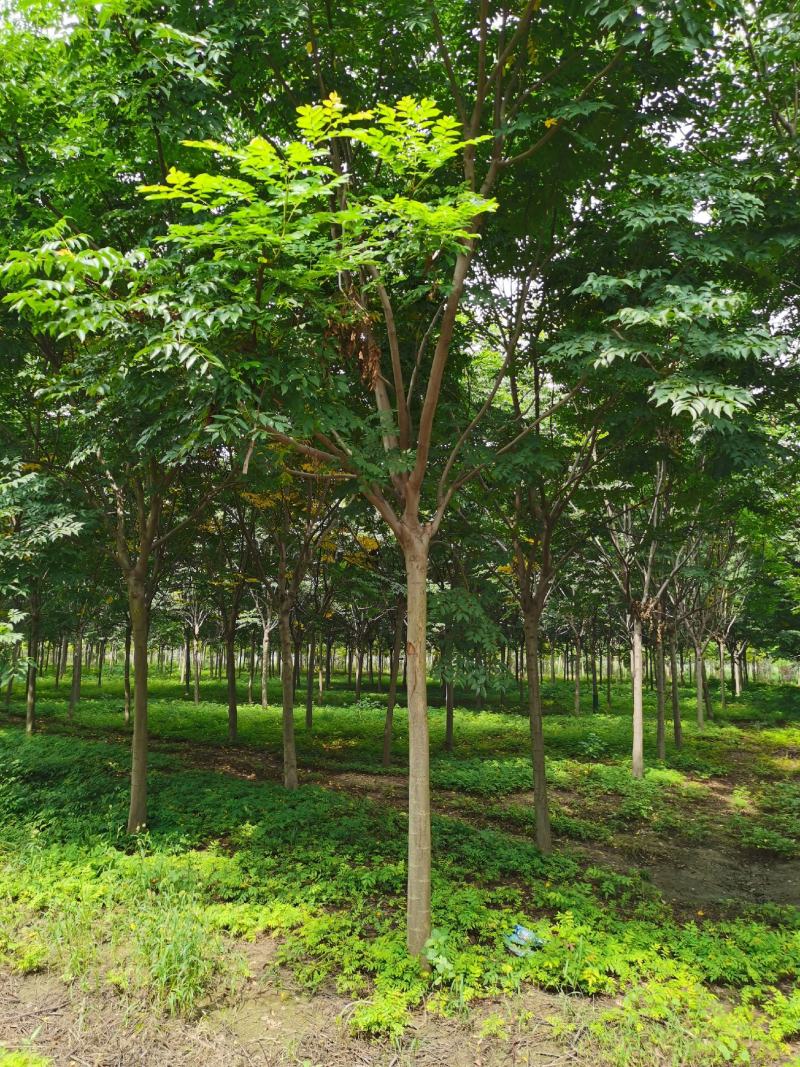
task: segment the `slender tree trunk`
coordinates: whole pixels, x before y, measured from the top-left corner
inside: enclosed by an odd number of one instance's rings
[[[102,687],[102,679],[105,662],[107,638],[101,638],[99,645],[97,683],[98,687]]]
[[[596,641],[593,633],[591,640],[590,655],[590,664],[592,691],[592,709],[595,714],[599,711],[599,700],[598,679]]]
[[[670,658],[671,692],[673,726],[674,740],[676,749],[682,749],[682,729],[678,681],[677,646],[677,639],[673,632],[670,644]]]
[[[131,697],[132,693],[131,680],[131,657],[132,635],[132,627],[130,619],[126,622],[124,648],[123,678],[124,698],[123,719],[126,724],[130,722],[131,714]]]
[[[68,715],[70,720],[74,717],[74,713],[79,703],[80,699],[81,679],[83,659],[83,647],[82,634],[79,630],[76,635],[73,647],[72,680],[68,709]]]
[[[293,678],[293,684],[295,692],[299,689],[301,674],[301,659],[302,639],[298,636],[294,643]]]
[[[148,653],[149,611],[144,583],[135,572],[128,576],[129,613],[132,634],[134,669],[132,759],[131,770],[131,794],[127,828],[129,833],[135,833],[143,829],[147,822],[148,690]]]
[[[61,679],[65,671],[68,651],[68,639],[67,635],[63,635],[61,639],[57,663],[55,679],[55,688],[58,689],[60,684]]]
[[[644,773],[643,737],[644,730],[643,715],[642,636],[642,625],[641,618],[635,613],[633,620],[633,638],[631,664],[632,665],[633,707],[632,773],[634,778],[642,778]]]
[[[305,714],[305,725],[307,730],[312,730],[313,726],[313,700],[316,645],[316,636],[313,628],[309,631],[308,644],[308,653],[306,687]]]
[[[29,661],[27,672],[26,699],[26,735],[32,735],[35,728],[36,706],[37,658],[39,650],[39,634],[40,620],[38,607],[34,606],[31,612],[28,657]]]
[[[363,665],[364,659],[364,651],[359,641],[357,648],[356,676],[355,691],[355,699],[357,703],[360,699],[362,690]]]
[[[270,641],[269,643],[269,621],[267,620],[262,625],[262,649],[261,672],[261,691],[260,695],[262,708],[266,709],[268,705],[269,671]]]
[[[701,660],[702,686],[702,690],[705,703],[707,718],[712,721],[714,717],[714,711],[709,689],[707,672],[705,664],[705,658]]]
[[[703,651],[701,647],[696,646],[695,651],[695,668],[694,673],[695,677],[697,709],[696,709],[698,730],[702,730],[705,724],[704,703],[704,695],[702,661]]]
[[[332,664],[333,642],[332,638],[328,638],[326,642],[325,675],[325,689],[329,691],[331,684]]]
[[[411,955],[420,956],[431,931],[431,840],[428,707],[427,698],[427,589],[428,539],[411,534],[403,545],[407,580],[407,632],[406,651],[409,757],[407,926],[407,947]]]
[[[202,644],[200,640],[199,633],[195,630],[192,636],[193,686],[193,700],[195,705],[199,705],[201,696],[200,689],[200,678],[202,669],[203,655]]]
[[[281,650],[282,714],[283,754],[283,770],[284,786],[288,789],[296,789],[298,785],[294,724],[294,678],[293,649],[290,618],[290,607],[284,604],[281,608],[279,619]]]
[[[405,625],[405,598],[398,594],[395,615],[395,628],[390,670],[390,675],[383,743],[383,766],[388,767],[391,762],[391,754],[393,730],[393,714],[396,701],[401,649]]]
[[[574,697],[573,712],[576,716],[580,714],[581,706],[581,660],[582,642],[580,636],[577,636],[575,640],[574,671]]]
[[[654,648],[657,701],[657,758],[662,761],[666,759],[665,720],[666,687],[665,682],[665,661],[663,639],[661,635],[657,633]]]
[[[725,670],[725,648],[723,640],[718,640],[719,669],[720,697],[721,709],[723,716],[726,711],[727,701]]]
[[[611,645],[609,641],[606,651],[606,704],[608,709],[610,710],[612,705],[612,660]]]
[[[734,687],[734,695],[736,699],[740,698],[742,694],[742,685],[741,662],[739,657],[736,653],[734,649],[731,653],[732,674]]]
[[[192,688],[191,651],[192,633],[192,629],[186,625],[184,632],[184,678],[185,696],[187,700],[190,699]]]
[[[237,685],[236,670],[235,629],[236,622],[235,616],[225,620],[225,653],[227,688],[228,718],[228,735],[229,741],[233,742],[237,740],[238,725]]]
[[[253,704],[254,679],[256,662],[256,642],[255,631],[252,631],[251,636],[249,655],[248,674],[248,689],[247,704]]]
[[[552,836],[550,824],[545,765],[542,704],[539,671],[539,616],[534,606],[523,611],[526,657],[529,723],[531,746],[534,793],[535,837],[537,846],[544,855],[552,852]]]

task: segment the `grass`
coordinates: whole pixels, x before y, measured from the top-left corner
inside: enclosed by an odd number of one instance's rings
[[[162,742],[150,759],[150,831],[133,841],[124,835],[129,753],[122,737],[120,680],[111,674],[100,691],[89,681],[74,723],[68,723],[64,699],[46,678],[41,685],[40,735],[27,740],[20,728],[20,705],[0,736],[0,965],[23,972],[45,969],[89,989],[111,988],[127,1003],[187,1017],[232,994],[247,976],[241,942],[270,934],[279,944],[277,961],[311,992],[329,985],[356,1002],[348,1024],[363,1035],[400,1035],[417,1006],[444,1013],[464,1012],[476,998],[509,996],[527,985],[613,999],[586,1026],[563,1015],[554,1026],[578,1034],[596,1063],[625,1064],[784,1063],[788,1043],[800,1030],[800,910],[789,906],[719,904],[713,915],[669,905],[641,873],[623,872],[579,851],[581,841],[602,849],[643,834],[697,848],[706,836],[771,860],[798,854],[800,802],[793,748],[800,735],[800,699],[793,688],[754,689],[701,735],[687,722],[685,747],[651,768],[640,783],[629,777],[628,691],[616,685],[610,714],[548,714],[546,734],[558,851],[546,859],[532,846],[526,719],[513,711],[457,709],[455,754],[443,753],[444,712],[431,711],[434,804],[434,924],[429,974],[405,956],[403,937],[406,817],[401,807],[320,786],[336,772],[369,772],[379,783],[383,717],[376,694],[355,707],[341,690],[315,712],[314,730],[307,734],[298,711],[298,751],[306,785],[288,795],[275,781],[248,780],[191,765],[229,743],[222,687],[205,689],[211,699],[198,706],[183,701],[175,679],[155,678],[151,715],[152,734]],[[237,753],[256,762],[280,753],[279,709],[242,706]],[[531,927],[546,941],[543,949],[522,960],[507,954],[502,936],[517,921]],[[405,721],[398,708],[393,775],[404,768]],[[569,706],[567,686],[546,693],[551,708]],[[655,742],[651,705],[647,741]]]

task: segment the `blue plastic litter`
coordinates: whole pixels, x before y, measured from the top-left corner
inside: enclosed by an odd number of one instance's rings
[[[528,956],[545,945],[545,940],[531,930],[517,923],[511,933],[504,936],[503,940],[508,950],[515,955],[521,957]]]

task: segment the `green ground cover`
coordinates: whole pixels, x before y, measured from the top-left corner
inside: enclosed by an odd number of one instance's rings
[[[157,744],[150,763],[151,825],[135,842],[124,835],[128,768],[118,680],[112,677],[98,693],[90,684],[71,726],[61,696],[42,683],[41,734],[26,740],[15,712],[0,731],[0,964],[20,972],[49,969],[69,982],[114,989],[125,1001],[190,1016],[208,1003],[233,996],[247,974],[239,943],[270,934],[279,942],[277,961],[310,991],[332,986],[357,1002],[347,1024],[364,1035],[399,1035],[418,1006],[445,1013],[464,1011],[475,998],[509,995],[528,985],[609,999],[584,1037],[607,1063],[650,1063],[656,1048],[664,1063],[789,1062],[791,1039],[800,1033],[800,909],[785,904],[721,901],[711,914],[671,906],[643,874],[621,871],[579,850],[581,841],[604,847],[632,830],[702,845],[704,838],[769,859],[796,855],[800,841],[800,791],[794,747],[800,734],[800,703],[794,689],[755,689],[700,736],[687,724],[685,747],[636,783],[629,777],[626,690],[617,686],[612,713],[579,717],[551,712],[545,724],[558,850],[544,859],[530,842],[526,719],[510,712],[457,710],[455,754],[442,753],[443,712],[432,709],[434,807],[434,926],[427,974],[405,955],[403,928],[406,817],[401,805],[321,785],[337,772],[370,773],[379,785],[382,718],[377,695],[354,707],[342,692],[316,711],[313,732],[306,734],[298,711],[298,751],[307,784],[290,794],[269,778],[267,759],[279,753],[279,710],[242,706],[238,747],[227,746],[225,706],[211,699],[197,707],[182,700],[175,680],[155,679],[150,721]],[[204,757],[223,746],[267,768],[257,781],[207,768]],[[524,960],[508,955],[501,937],[517,921],[529,926],[545,940],[544,948]],[[399,708],[394,776],[403,769],[404,717]]]

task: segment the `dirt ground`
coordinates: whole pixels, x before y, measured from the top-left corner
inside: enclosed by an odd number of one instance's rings
[[[234,1003],[210,1010],[194,1022],[155,1017],[130,1004],[125,1007],[117,994],[65,986],[58,979],[44,975],[14,976],[0,974],[0,1046],[15,1049],[34,1047],[37,1053],[49,1056],[58,1067],[327,1067],[593,1067],[577,1050],[580,1026],[567,1043],[554,1041],[547,1017],[573,1013],[570,999],[533,991],[502,1003],[484,1002],[470,1007],[469,1019],[446,1019],[419,1011],[401,1042],[369,1042],[353,1038],[347,1030],[347,1016],[353,1005],[336,996],[305,997],[270,969],[270,942],[250,946],[252,978]],[[596,1010],[580,998],[583,1016]]]

